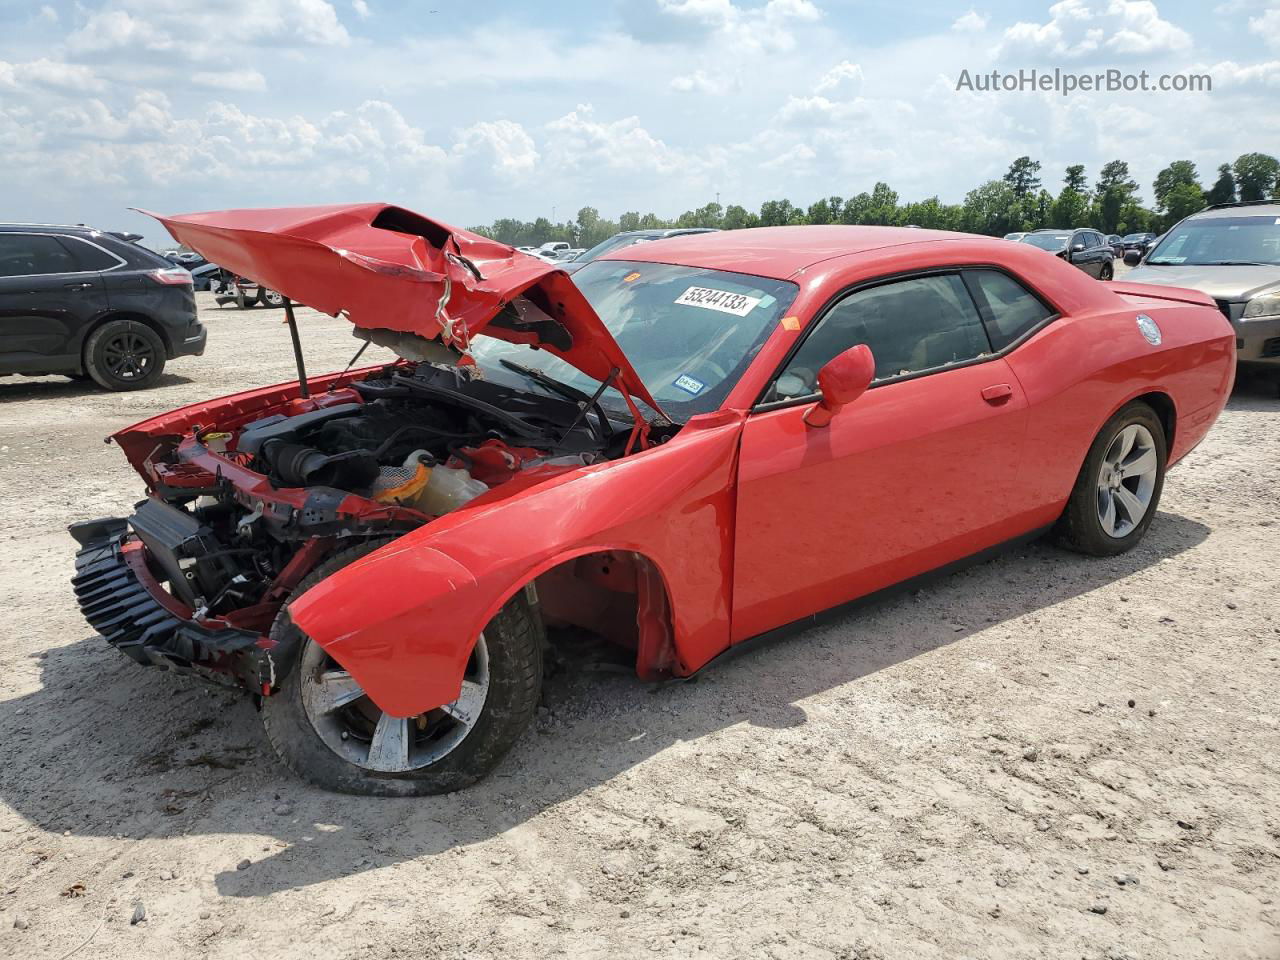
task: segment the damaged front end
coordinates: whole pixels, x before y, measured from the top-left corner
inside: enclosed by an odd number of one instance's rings
[[[563,271],[488,240],[396,208],[376,205],[231,212],[160,218],[174,236],[223,265],[313,307],[351,320],[357,338],[394,350],[402,359],[389,365],[270,387],[190,406],[125,429],[112,437],[147,484],[148,495],[130,516],[77,523],[69,529],[80,545],[73,588],[87,622],[136,662],[177,670],[270,696],[287,675],[298,653],[272,626],[300,583],[328,557],[366,542],[391,539],[476,501],[491,502],[552,476],[643,449],[673,429],[662,417],[646,423],[636,403],[659,409],[597,316]],[[469,359],[471,339],[484,334],[545,349],[595,376],[602,385],[594,398],[562,389],[532,390],[488,380]],[[631,412],[624,423],[610,417],[597,401],[608,386],[620,392]],[[519,383],[542,375],[513,363]]]

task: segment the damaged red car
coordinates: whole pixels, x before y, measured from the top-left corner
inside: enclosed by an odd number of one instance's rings
[[[113,435],[148,491],[131,516],[77,523],[76,597],[89,624],[133,660],[239,686],[259,698],[267,737],[288,767],[322,786],[351,792],[402,796],[458,789],[487,774],[522,734],[538,702],[548,631],[572,626],[624,651],[642,680],[689,676],[741,643],[811,622],[820,613],[1048,530],[1069,547],[1104,557],[1132,548],[1154,520],[1166,471],[1204,437],[1224,406],[1234,378],[1233,331],[1208,297],[1190,290],[1095,281],[1057,259],[995,239],[911,229],[822,226],[730,231],[631,247],[591,263],[574,275],[498,243],[393,206],[369,205],[160,216],[174,237],[211,260],[283,294],[297,349],[291,302],[350,319],[355,337],[393,349],[398,361],[309,378],[298,348],[299,380],[180,408]]]

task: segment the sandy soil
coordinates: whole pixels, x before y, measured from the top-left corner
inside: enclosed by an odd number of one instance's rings
[[[410,801],[366,800],[325,794],[294,779],[274,760],[249,700],[130,663],[89,633],[70,596],[70,520],[126,512],[142,488],[105,434],[156,411],[291,376],[289,342],[278,312],[207,309],[208,355],[175,361],[157,390],[116,396],[61,378],[0,380],[0,601],[6,627],[0,652],[0,955],[17,958],[284,957],[611,957],[636,955],[792,958],[1280,958],[1280,600],[1280,403],[1266,387],[1242,385],[1210,438],[1170,475],[1160,513],[1141,548],[1116,560],[1087,559],[1038,544],[717,667],[693,683],[648,687],[615,672],[566,671],[550,678],[537,724],[490,780],[458,796]],[[303,330],[313,370],[341,368],[357,346],[344,323],[313,316]]]

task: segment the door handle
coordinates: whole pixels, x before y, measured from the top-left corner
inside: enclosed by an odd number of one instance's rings
[[[990,404],[995,405],[1001,404],[1008,400],[1012,395],[1013,391],[1011,385],[1005,383],[988,386],[982,389],[981,394],[984,400]]]
[[[66,289],[74,291],[81,291],[90,289],[95,285],[90,282],[82,282],[78,283],[66,284]]]

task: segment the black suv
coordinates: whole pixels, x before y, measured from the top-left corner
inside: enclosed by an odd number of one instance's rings
[[[1114,251],[1106,236],[1095,230],[1088,228],[1061,230],[1050,228],[1041,228],[1025,235],[1020,242],[1032,245],[1061,257],[1084,272],[1100,280],[1109,281],[1114,277]]]
[[[203,354],[207,332],[198,320],[190,274],[153,252],[112,235],[81,226],[0,224],[0,376],[12,374],[40,375],[54,373],[91,379],[110,390],[129,390],[152,386],[170,358]]]

